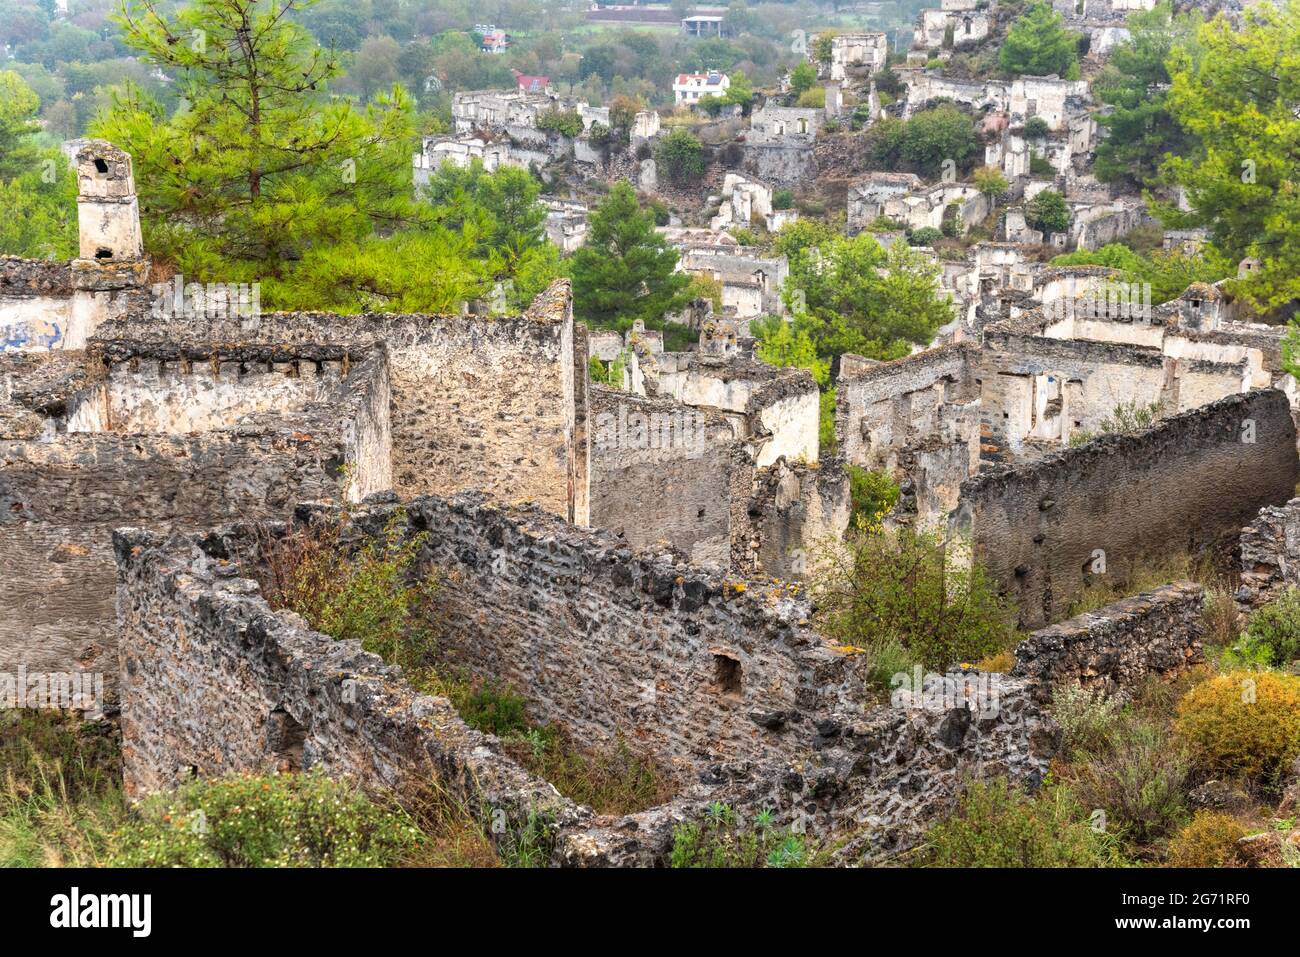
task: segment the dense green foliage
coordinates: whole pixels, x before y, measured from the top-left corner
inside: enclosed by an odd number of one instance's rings
[[[1175,46],[1186,48],[1193,42],[1201,17],[1195,10],[1174,15],[1167,1],[1149,11],[1134,11],[1127,20],[1131,36],[1113,50],[1100,77],[1094,83],[1095,96],[1113,109],[1099,114],[1098,121],[1108,132],[1096,150],[1095,174],[1102,182],[1118,182],[1134,187],[1152,187],[1159,181],[1160,168],[1167,156],[1191,156],[1197,151],[1197,139],[1186,132],[1169,112],[1167,101],[1170,77],[1165,63]]]
[[[1025,207],[1026,222],[1032,227],[1045,233],[1062,232],[1068,229],[1071,221],[1070,210],[1063,196],[1054,190],[1043,190],[1034,196]]]
[[[1034,0],[1022,15],[1013,23],[999,52],[999,64],[1008,72],[1017,75],[1044,76],[1055,74],[1064,78],[1078,79],[1078,38],[1063,27],[1063,17],[1052,9],[1051,5],[1043,0]]]
[[[875,527],[896,506],[900,496],[900,487],[886,472],[870,470],[854,465],[848,465],[846,469],[850,479],[850,495],[851,517],[854,527],[860,528]]]
[[[664,176],[669,182],[681,184],[697,179],[704,173],[707,164],[703,146],[699,140],[687,130],[678,128],[672,131],[661,139],[655,151],[657,173]]]
[[[39,147],[37,140],[38,127],[36,117],[40,102],[38,96],[16,72],[0,70],[0,208],[6,212],[0,219],[0,253],[33,258],[67,259],[77,254],[76,189],[75,175],[68,162],[57,149]]]
[[[666,312],[679,310],[686,302],[689,277],[674,271],[680,255],[656,232],[653,213],[640,207],[635,192],[628,183],[617,183],[591,213],[586,243],[571,258],[571,271],[575,301],[575,317],[595,327],[628,329],[637,318],[657,325]]]
[[[1230,650],[1233,658],[1243,664],[1255,664],[1259,666],[1284,668],[1300,658],[1300,589],[1289,587],[1254,613],[1240,642]]]
[[[1288,316],[1300,294],[1300,198],[1294,185],[1300,178],[1300,120],[1294,105],[1300,101],[1300,70],[1296,70],[1296,51],[1300,49],[1300,0],[1286,0],[1278,5],[1262,4],[1245,10],[1241,27],[1221,16],[1200,27],[1193,47],[1174,46],[1168,61],[1171,84],[1166,101],[1169,112],[1185,131],[1201,142],[1202,150],[1166,159],[1163,171],[1184,190],[1193,212],[1183,213],[1168,204],[1159,209],[1168,227],[1208,226],[1216,252],[1232,264],[1246,257],[1258,258],[1261,265],[1246,278],[1227,282],[1228,291],[1243,296],[1260,308]]]
[[[971,116],[950,104],[942,104],[931,109],[920,111],[906,121],[885,116],[865,134],[864,146],[875,169],[913,171],[931,180],[945,172],[945,162],[951,161],[952,174],[957,175],[969,169],[978,152],[978,142]]]
[[[819,356],[826,360],[847,352],[875,358],[897,358],[907,354],[912,344],[929,344],[938,328],[952,320],[951,305],[938,294],[938,265],[899,242],[885,249],[868,232],[846,238],[822,223],[801,220],[783,227],[774,243],[775,251],[788,257],[790,266],[783,297],[792,313],[794,336],[806,333]]]
[[[1082,250],[1052,258],[1052,266],[1098,265],[1120,270],[1122,274],[1117,281],[1125,283],[1149,283],[1151,287],[1151,305],[1158,305],[1177,298],[1194,282],[1214,283],[1226,275],[1227,266],[1219,261],[1211,249],[1200,255],[1187,255],[1177,249],[1166,252],[1157,250],[1144,255],[1121,243],[1111,243],[1094,250]]]

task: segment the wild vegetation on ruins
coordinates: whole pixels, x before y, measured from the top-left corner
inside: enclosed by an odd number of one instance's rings
[[[412,0],[0,0],[0,865],[27,867],[1294,867],[1300,864],[1300,231],[1300,0],[967,0],[693,5]]]

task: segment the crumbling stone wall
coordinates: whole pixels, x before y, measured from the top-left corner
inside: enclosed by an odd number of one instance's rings
[[[1300,585],[1300,498],[1293,498],[1279,506],[1266,506],[1241,531],[1238,551],[1240,583],[1235,596],[1242,610],[1249,612],[1270,601],[1288,587]]]
[[[596,387],[591,392],[592,503],[591,525],[614,531],[636,548],[664,543],[688,556],[692,562],[727,569],[731,542],[731,496],[733,481],[747,479],[754,467],[724,418],[668,399],[650,399],[627,392]]]
[[[1075,431],[1094,431],[1122,404],[1146,405],[1157,402],[1164,412],[1185,411],[1250,387],[1245,361],[1233,364],[1180,359],[1162,354],[1158,348],[1145,348],[1109,342],[1050,338],[1025,332],[1036,320],[1031,314],[1018,321],[1021,329],[1009,322],[985,329],[985,346],[980,355],[980,388],[987,442],[1018,456],[1041,448],[1064,445]]]
[[[815,567],[821,552],[842,537],[850,522],[849,480],[841,459],[825,460],[813,465],[781,459],[771,466],[752,472],[752,482],[743,495],[733,491],[731,559],[734,573],[747,576],[768,576],[784,580],[801,580]]]
[[[402,494],[444,493],[476,487],[506,502],[528,499],[579,524],[587,523],[588,454],[583,424],[585,414],[586,346],[577,347],[568,282],[562,279],[539,297],[524,315],[510,318],[382,314],[348,316],[326,313],[272,313],[250,322],[233,319],[201,319],[164,325],[143,316],[104,325],[97,338],[113,358],[146,352],[165,361],[211,357],[219,361],[239,361],[241,347],[278,349],[290,356],[313,356],[315,351],[360,350],[379,342],[389,349],[392,389],[393,487]]]
[[[981,416],[976,350],[963,343],[926,351],[893,362],[873,363],[843,362],[837,384],[836,431],[840,449],[849,463],[871,470],[884,470],[907,488],[907,507],[925,525],[943,522],[956,504],[961,484],[979,467]]]
[[[835,661],[847,662],[790,617],[797,601],[772,606],[752,593],[699,588],[698,573],[646,558],[626,561],[603,533],[569,529],[539,511],[502,513],[466,495],[448,502],[425,498],[409,506],[415,524],[457,533],[435,516],[482,526],[472,537],[451,543],[464,553],[442,591],[450,599],[463,581],[476,594],[489,583],[491,550],[480,550],[475,538],[510,556],[505,578],[516,579],[533,561],[552,584],[524,614],[558,634],[557,653],[545,659],[541,698],[577,709],[557,720],[590,727],[601,721],[600,710],[622,713],[639,706],[650,735],[632,734],[627,743],[643,754],[670,743],[655,698],[626,700],[601,678],[564,660],[586,632],[583,660],[616,658],[637,671],[650,667],[661,692],[685,703],[686,696],[673,685],[695,649],[748,643],[767,656],[767,677],[785,675],[799,682],[792,711],[771,709],[791,689],[742,681],[733,708],[747,714],[754,736],[780,742],[780,752],[765,760],[708,760],[673,802],[622,818],[597,817],[501,755],[495,739],[468,730],[444,699],[416,695],[394,669],[356,647],[312,632],[291,612],[273,613],[239,569],[255,531],[245,525],[172,538],[131,528],[118,531],[113,541],[119,568],[118,611],[122,634],[123,748],[127,788],[133,796],[174,786],[191,775],[313,767],[398,791],[437,781],[488,824],[494,836],[539,819],[551,834],[551,863],[574,866],[644,866],[664,863],[676,824],[704,816],[711,801],[725,801],[747,816],[768,809],[776,826],[797,826],[815,840],[851,834],[838,856],[845,863],[878,860],[917,844],[929,819],[951,807],[969,780],[994,773],[1034,787],[1041,780],[1056,744],[1054,725],[1037,710],[1022,679],[930,676],[925,688],[864,712],[860,703],[835,693]],[[652,627],[623,633],[615,644],[580,597],[578,586],[590,580],[597,591],[612,586],[614,610],[639,605]],[[486,605],[484,622],[461,618],[487,654],[509,658],[515,633],[483,639],[496,605]],[[718,709],[715,692],[690,681],[689,693],[703,696],[688,724],[709,722]],[[385,522],[388,508],[378,507],[369,519]],[[806,671],[788,671],[783,663],[798,659]],[[557,589],[573,593],[568,603],[555,601]],[[680,628],[664,627],[669,616],[680,619]]]
[[[405,506],[412,532],[430,531],[423,559],[445,577],[436,620],[442,652],[474,672],[525,689],[536,718],[562,723],[576,739],[597,747],[627,738],[687,775],[709,760],[769,759],[788,754],[805,714],[862,699],[854,658],[838,652],[807,627],[808,608],[785,591],[729,581],[714,571],[690,566],[669,555],[639,554],[606,534],[576,529],[535,509],[505,510],[487,505],[481,496],[463,493],[449,499],[421,498]],[[375,507],[367,520],[377,527],[387,521],[392,507]]]
[[[1290,500],[1300,471],[1295,448],[1296,434],[1285,394],[1273,389],[1232,396],[1162,421],[1148,429],[1132,435],[1110,435],[1018,467],[994,466],[965,482],[951,526],[953,533],[970,538],[974,552],[1018,605],[1022,627],[1038,627],[1059,620],[1088,581],[1123,579],[1141,562],[1183,552],[1194,554],[1226,544],[1264,506]]]
[[[1029,679],[1038,698],[1048,701],[1054,688],[1069,684],[1102,692],[1108,696],[1127,694],[1149,675],[1173,675],[1201,660],[1204,592],[1199,584],[1184,581],[1171,583],[1033,632],[1015,647],[1016,664],[1012,675]]]
[[[202,527],[237,516],[253,518],[282,513],[297,496],[355,500],[389,485],[387,355],[381,348],[353,365],[347,378],[321,370],[319,385],[328,390],[320,401],[306,403],[292,413],[258,412],[234,418],[209,431],[130,433],[112,431],[102,408],[107,374],[102,365],[67,354],[5,358],[0,371],[18,367],[26,387],[9,395],[8,414],[0,414],[0,607],[0,670],[86,670],[114,674],[116,639],[113,624],[113,563],[110,542],[113,527],[146,522],[161,528]]]

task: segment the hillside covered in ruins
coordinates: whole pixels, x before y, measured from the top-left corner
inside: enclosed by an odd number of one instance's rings
[[[1300,4],[1295,0],[956,0],[919,4],[489,4],[471,15],[449,3],[311,0],[0,1],[0,577],[0,865],[31,868],[494,867],[728,868],[1288,868],[1300,865],[1300,396],[1296,351],[1300,297]]]

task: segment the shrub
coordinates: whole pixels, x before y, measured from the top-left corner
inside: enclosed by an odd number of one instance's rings
[[[1071,220],[1071,213],[1062,195],[1052,190],[1043,190],[1034,196],[1027,205],[1025,211],[1026,219],[1030,226],[1045,233],[1062,232],[1068,228]]]
[[[791,70],[790,79],[791,90],[797,95],[801,95],[813,87],[817,81],[817,70],[813,65],[805,61],[801,61]]]
[[[730,806],[715,801],[709,808],[702,823],[686,822],[675,828],[670,864],[674,868],[745,868],[768,867],[782,868],[803,867],[808,863],[809,853],[804,837],[773,827],[770,813],[761,811],[747,828]]]
[[[886,472],[879,470],[867,470],[857,465],[848,465],[847,470],[850,481],[850,497],[852,524],[858,527],[876,526],[896,505],[900,496],[900,487]]]
[[[368,537],[354,548],[344,540],[345,523],[295,531],[281,538],[262,536],[262,562],[253,571],[271,608],[288,608],[302,615],[314,629],[339,640],[358,640],[364,649],[402,667],[410,681],[424,691],[440,691],[434,669],[436,644],[425,615],[438,587],[435,576],[416,567],[428,534],[405,535],[405,513],[395,513],[380,534]]]
[[[672,131],[661,140],[656,150],[656,162],[658,171],[672,182],[679,183],[695,179],[703,175],[707,166],[702,143],[687,130],[678,128]]]
[[[1176,723],[1177,732],[1190,748],[1196,766],[1208,773],[1244,776],[1266,787],[1277,784],[1290,763],[1300,751],[1300,678],[1271,672],[1235,671],[1209,680],[1190,690],[1178,704]]]
[[[1085,810],[1065,787],[1050,787],[1033,798],[1009,786],[1004,778],[987,783],[973,783],[955,814],[933,825],[915,861],[918,865],[936,867],[1073,867],[1106,866],[1113,856],[1105,835],[1092,830],[1085,821]]]
[[[938,241],[943,238],[943,232],[933,227],[922,227],[912,232],[910,239],[910,244],[914,246],[932,246]]]
[[[1196,813],[1192,819],[1170,843],[1166,862],[1169,866],[1187,868],[1221,867],[1229,864],[1235,854],[1237,842],[1248,833],[1244,825],[1229,813],[1203,810]]]
[[[1086,755],[1103,753],[1110,748],[1122,722],[1122,704],[1118,699],[1108,698],[1102,693],[1071,685],[1056,688],[1052,696],[1050,711],[1062,731],[1061,753],[1069,758],[1079,753]]]
[[[1165,834],[1181,820],[1185,811],[1187,793],[1188,761],[1182,750],[1172,745],[1166,732],[1156,724],[1140,718],[1127,718],[1112,732],[1110,748],[1088,756],[1075,781],[1078,797],[1089,809],[1102,809],[1125,838],[1139,844],[1146,844]]]
[[[871,650],[890,638],[902,644],[916,661],[928,668],[945,669],[961,661],[976,661],[1009,646],[1012,634],[1013,610],[978,562],[965,567],[949,558],[946,545],[936,534],[904,528],[893,531],[878,530],[860,531],[829,552],[814,573],[811,583],[825,633],[845,645]]]
[[[539,113],[536,119],[536,125],[538,129],[559,132],[570,137],[577,137],[583,130],[583,123],[580,114],[575,110],[562,111],[557,108],[552,109]]]
[[[801,108],[822,109],[825,105],[825,88],[818,86],[806,90],[799,94],[797,101],[797,106]]]
[[[773,194],[772,205],[774,210],[786,210],[792,208],[794,201],[793,192],[789,189],[783,188],[776,190]]]
[[[172,795],[158,795],[141,803],[139,818],[127,825],[119,835],[111,865],[126,867],[379,867],[396,865],[417,849],[423,837],[408,816],[394,805],[380,805],[352,787],[316,773],[260,776],[234,775],[216,779],[190,781]]]
[[[1269,665],[1281,668],[1300,657],[1300,588],[1289,587],[1280,595],[1254,613],[1246,630],[1247,643],[1261,651]]]
[[[958,238],[963,232],[963,223],[958,204],[952,203],[946,208],[941,227],[942,235],[949,238]]]
[[[1024,134],[1025,138],[1040,139],[1046,137],[1050,131],[1048,123],[1041,116],[1032,116],[1024,123]]]

